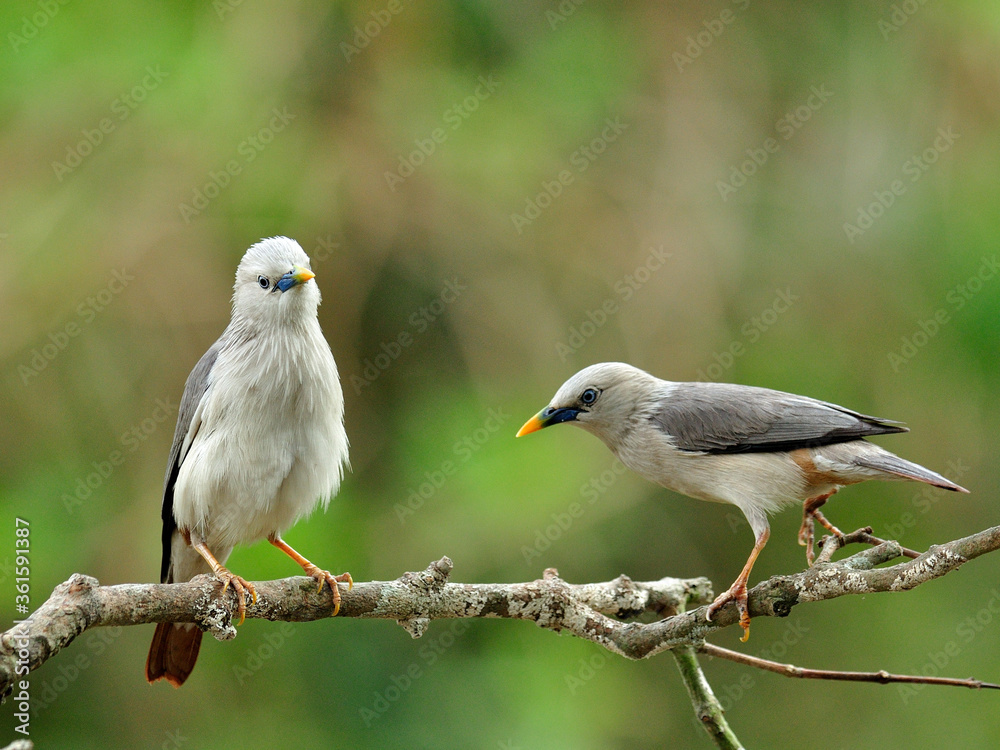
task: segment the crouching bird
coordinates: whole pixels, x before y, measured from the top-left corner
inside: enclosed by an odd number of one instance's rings
[[[234,546],[264,539],[293,558],[320,586],[330,585],[336,616],[342,599],[337,582],[353,583],[348,572],[337,576],[317,567],[282,540],[281,535],[322,501],[324,508],[338,489],[348,462],[348,441],[343,424],[344,399],[336,364],[316,319],[321,296],[306,254],[296,242],[283,236],[260,241],[248,249],[237,268],[230,325],[193,368],[185,384],[164,483],[161,580],[165,583],[188,581],[197,574],[213,573],[224,585],[223,595],[231,585],[237,593],[240,623],[245,615],[247,593],[256,600],[253,584],[223,567]],[[146,678],[150,683],[163,678],[178,688],[193,671],[203,632],[193,624],[162,623],[157,626],[146,664]]]
[[[749,635],[750,619],[747,606],[747,583],[751,570],[770,533],[767,515],[794,503],[803,502],[803,519],[798,542],[807,546],[807,562],[812,563],[813,521],[819,521],[833,533],[840,534],[818,510],[840,487],[870,479],[918,481],[952,491],[969,492],[939,474],[897,456],[863,439],[870,436],[908,431],[898,423],[867,416],[830,403],[763,388],[722,383],[664,381],[625,363],[601,363],[585,368],[563,383],[549,405],[521,427],[518,437],[558,423],[572,423],[599,437],[626,466],[654,483],[698,499],[735,505],[744,513],[755,535],[755,544],[745,566],[733,584],[708,607],[707,619],[732,600],[737,604],[745,643]]]

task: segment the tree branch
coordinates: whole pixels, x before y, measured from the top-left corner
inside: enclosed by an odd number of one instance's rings
[[[711,584],[706,578],[688,579],[665,578],[655,582],[637,583],[624,576],[603,584],[568,585],[550,568],[539,581],[510,584],[461,584],[448,582],[453,563],[446,556],[419,573],[409,572],[394,581],[357,583],[350,592],[343,589],[339,617],[394,619],[415,638],[422,635],[432,619],[494,617],[529,620],[554,631],[565,629],[625,656],[624,649],[616,644],[614,634],[605,633],[601,623],[622,624],[607,617],[631,618],[648,611],[667,618],[684,609],[712,600]],[[48,600],[30,618],[0,635],[0,695],[11,693],[19,661],[33,671],[89,628],[168,622],[194,622],[220,640],[233,639],[237,632],[232,622],[236,599],[234,591],[220,600],[221,583],[212,576],[199,576],[189,582],[170,584],[125,584],[102,587],[93,577],[76,574],[56,588]],[[294,577],[254,583],[258,601],[247,606],[246,617],[299,622],[330,618],[333,599],[328,588],[318,593],[314,578]]]
[[[565,630],[623,656],[637,660],[680,646],[700,646],[708,634],[737,623],[738,615],[734,604],[722,608],[709,623],[702,608],[685,610],[709,602],[712,596],[708,579],[664,579],[639,584],[624,576],[603,584],[569,585],[550,568],[539,581],[509,584],[461,584],[448,582],[453,563],[444,557],[420,573],[406,573],[395,581],[359,583],[344,593],[339,616],[396,619],[414,638],[422,635],[431,620],[444,618],[495,617],[528,620],[553,631]],[[74,573],[27,621],[0,635],[0,695],[10,694],[19,662],[32,671],[89,628],[163,622],[194,622],[222,641],[237,635],[231,620],[236,595],[220,600],[221,583],[205,575],[186,583],[101,586],[92,578]],[[875,567],[902,555],[898,542],[880,543],[837,562],[824,562],[794,575],[772,577],[750,591],[749,605],[752,616],[786,616],[797,603],[819,601],[846,595],[908,590],[947,573],[976,557],[1000,548],[1000,526],[935,547],[912,560],[885,568]],[[327,589],[317,593],[314,580],[305,576],[255,583],[259,601],[247,607],[247,617],[299,622],[330,617],[333,599]],[[649,611],[664,619],[652,623],[624,622],[614,618],[630,618]]]
[[[729,726],[724,714],[723,708],[715,696],[698,662],[694,648],[690,646],[681,646],[671,650],[674,656],[697,717],[708,734],[718,746],[724,750],[744,750],[742,745]]]

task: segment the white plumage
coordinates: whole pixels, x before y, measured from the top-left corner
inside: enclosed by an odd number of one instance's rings
[[[598,436],[625,465],[651,481],[694,498],[735,505],[743,511],[755,535],[755,547],[737,581],[708,608],[708,616],[730,601],[736,601],[747,636],[749,624],[746,585],[752,566],[769,535],[768,515],[803,500],[803,523],[799,534],[811,564],[814,520],[827,524],[818,508],[842,486],[872,479],[921,481],[950,491],[968,491],[944,477],[864,440],[869,436],[907,431],[897,423],[868,416],[834,404],[768,389],[730,384],[667,382],[624,363],[599,363],[586,368],[566,380],[547,407],[521,427],[519,436],[553,424],[572,423]]]
[[[324,507],[338,490],[348,461],[348,441],[343,423],[344,401],[336,364],[316,318],[321,295],[312,275],[308,256],[296,242],[283,236],[257,242],[246,253],[237,268],[230,325],[194,368],[185,386],[164,486],[164,555],[162,577],[165,581],[187,581],[196,574],[214,572],[209,556],[224,565],[234,546],[268,539],[298,560],[308,573],[335,586],[332,577],[285,547],[280,536],[321,502]],[[177,685],[187,676],[167,667],[159,675],[147,665],[147,678],[165,676]],[[244,581],[235,575],[237,591]]]

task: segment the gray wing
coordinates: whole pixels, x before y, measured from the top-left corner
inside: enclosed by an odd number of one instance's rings
[[[909,431],[897,423],[861,414],[836,405],[805,397],[757,387],[710,383],[679,383],[650,417],[654,424],[673,437],[679,449],[719,454],[749,452],[788,451],[806,447],[814,447],[853,440],[875,435]]]
[[[179,408],[178,419],[166,469],[161,517],[163,521],[162,542],[161,582],[167,582],[170,564],[172,537],[176,524],[173,513],[174,488],[179,470],[186,454],[184,449],[194,416],[210,382],[210,374],[220,351],[221,339],[214,343],[201,358],[188,376]]]

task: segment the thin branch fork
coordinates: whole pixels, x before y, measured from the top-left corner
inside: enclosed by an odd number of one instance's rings
[[[640,659],[682,646],[702,647],[706,635],[737,623],[736,605],[724,606],[709,623],[701,606],[713,600],[710,583],[704,578],[634,582],[625,575],[607,583],[572,585],[561,580],[551,568],[537,581],[508,584],[464,584],[448,582],[453,564],[446,556],[418,573],[407,573],[394,581],[361,583],[344,592],[339,617],[394,619],[414,637],[420,637],[434,618],[497,617],[528,620],[553,631],[565,630],[627,658]],[[236,595],[219,599],[221,584],[212,577],[200,576],[187,583],[101,585],[92,577],[74,574],[25,622],[0,635],[0,695],[10,694],[19,665],[34,670],[89,628],[164,622],[194,622],[218,639],[227,640],[237,635],[231,619]],[[749,603],[751,616],[786,616],[797,603],[819,601],[845,595],[907,590],[959,568],[965,562],[1000,547],[1000,526],[935,547],[913,559],[888,567],[876,567],[903,555],[897,542],[857,538],[880,543],[837,562],[828,562],[827,549],[846,543],[851,536],[826,539],[817,565],[794,575],[772,577],[751,590]],[[298,622],[328,618],[333,611],[330,590],[317,591],[315,581],[307,576],[255,583],[259,600],[247,608],[246,617]],[[626,622],[614,618],[631,618],[650,611],[662,619],[652,623]]]

